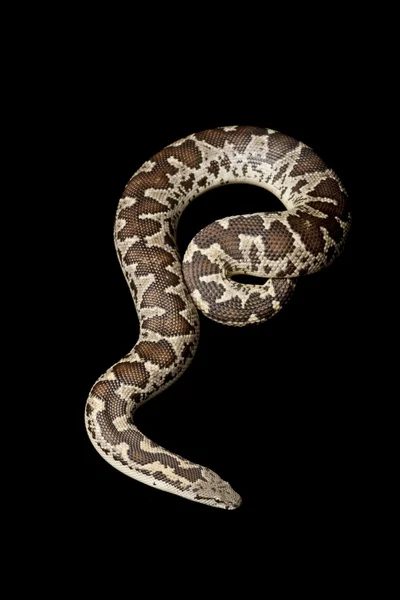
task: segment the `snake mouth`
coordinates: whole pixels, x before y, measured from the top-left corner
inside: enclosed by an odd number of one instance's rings
[[[242,505],[242,499],[240,496],[236,502],[226,506],[226,509],[229,510],[234,510],[238,508]]]
[[[237,499],[228,503],[225,501],[221,501],[221,503],[216,505],[229,511],[235,510],[241,506],[242,504],[242,499],[239,495]]]
[[[241,497],[239,495],[237,500],[226,502],[228,501],[217,498],[209,498],[196,495],[194,498],[195,501],[204,504],[214,507],[223,509],[231,511],[236,509],[240,507],[242,503]]]

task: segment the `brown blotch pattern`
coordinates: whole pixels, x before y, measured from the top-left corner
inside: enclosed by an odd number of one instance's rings
[[[219,244],[221,248],[235,260],[240,260],[244,258],[240,246],[241,243],[239,234],[257,236],[265,234],[264,224],[262,218],[258,215],[251,215],[249,216],[239,216],[230,220],[226,229],[217,222],[211,224],[202,230],[195,238],[196,245],[200,248],[207,248],[215,242]]]
[[[153,158],[159,167],[167,171],[172,168],[173,169],[168,161],[168,159],[172,157],[188,167],[193,168],[197,168],[201,165],[202,157],[201,153],[196,144],[193,140],[188,139],[178,146],[168,146],[156,154]]]
[[[206,130],[196,134],[196,138],[206,142],[218,148],[223,148],[227,142],[233,144],[238,152],[244,152],[249,144],[253,136],[265,136],[267,132],[265,129],[256,127],[250,127],[239,126],[235,130],[227,131],[220,129]]]
[[[286,165],[282,165],[279,169],[276,174],[273,178],[272,181],[274,184],[281,180],[287,171],[287,167]]]
[[[208,169],[209,173],[210,173],[216,177],[218,176],[220,169],[219,165],[217,161],[211,161],[209,166]]]
[[[303,186],[307,183],[307,180],[303,179],[298,180],[296,183],[292,188],[292,193],[298,193]]]
[[[314,189],[308,195],[312,197],[326,198],[335,200],[336,204],[319,201],[309,201],[308,204],[316,208],[326,214],[336,216],[345,221],[349,219],[348,197],[341,189],[337,181],[331,178],[326,178],[316,185]]]
[[[172,346],[165,340],[161,340],[156,342],[144,341],[140,342],[135,346],[135,350],[139,357],[146,361],[148,361],[163,368],[171,366],[176,360],[176,355]]]
[[[140,209],[136,204],[132,207],[129,207],[120,211],[119,218],[125,220],[125,224],[118,233],[118,238],[122,241],[133,236],[138,235],[146,237],[151,236],[161,230],[161,223],[153,219],[139,219],[139,217],[142,213]]]
[[[117,391],[121,382],[104,380],[99,382],[93,387],[92,394],[106,403],[106,409],[112,420],[118,417],[126,416],[127,403],[118,396]]]
[[[265,249],[265,253],[268,259],[275,260],[283,258],[294,250],[294,239],[291,232],[289,230],[285,225],[279,221],[273,221],[270,227],[263,237]]]
[[[187,192],[191,191],[194,185],[195,179],[194,175],[192,172],[189,177],[186,179],[182,180],[180,185],[184,188],[185,192]]]
[[[290,214],[287,218],[289,224],[294,231],[298,233],[307,251],[311,254],[315,256],[323,252],[325,247],[325,243],[322,231],[320,227],[321,222],[319,218],[313,216],[303,211],[297,211],[297,214]]]
[[[325,171],[327,168],[324,162],[315,154],[313,150],[306,146],[304,146],[301,150],[299,159],[294,166],[290,174],[293,177],[300,176],[309,173]]]
[[[201,154],[194,141],[189,139],[178,146],[172,147],[167,147],[158,153],[151,159],[154,165],[151,171],[147,172],[143,171],[134,175],[127,185],[124,191],[123,198],[129,196],[142,198],[144,190],[152,188],[157,189],[167,189],[172,187],[169,181],[168,175],[172,175],[177,172],[177,168],[172,165],[168,161],[169,158],[173,157],[186,166],[194,168],[199,167],[201,163]]]
[[[258,264],[259,266],[261,262],[261,260],[257,246],[253,243],[250,249],[249,255],[249,259],[250,261],[252,270],[257,271]]]
[[[287,153],[292,151],[298,147],[299,142],[293,138],[277,132],[270,134],[268,141],[268,159],[274,162],[286,156]]]
[[[194,332],[194,327],[179,313],[187,307],[187,303],[186,299],[179,295],[165,292],[166,284],[170,279],[173,282],[176,277],[173,273],[167,272],[161,278],[149,286],[142,298],[141,307],[157,307],[165,310],[164,314],[147,318],[143,322],[143,328],[160,333],[165,336],[189,335]]]
[[[208,257],[202,254],[198,251],[193,253],[192,262],[189,263],[183,262],[183,271],[185,282],[190,292],[193,292],[197,285],[198,278],[207,275],[216,274],[220,272],[220,268],[214,263],[209,260]],[[193,262],[197,266],[193,270]]]
[[[151,331],[157,332],[166,337],[172,337],[190,335],[188,334],[194,333],[195,329],[185,318],[176,311],[164,315],[151,317],[143,321],[143,328],[147,329]]]
[[[198,181],[198,186],[201,187],[205,187],[207,185],[208,179],[206,176],[202,178]]]
[[[147,438],[134,426],[127,430],[123,431],[118,431],[113,422],[113,419],[108,411],[103,411],[98,413],[96,418],[102,432],[102,435],[107,442],[114,446],[125,443],[129,446],[128,455],[130,460],[136,464],[142,466],[153,463],[158,461],[162,464],[170,467],[178,475],[183,477],[189,481],[194,482],[204,480],[201,467],[192,463],[186,468],[180,464],[179,456],[169,455],[163,448],[151,442],[152,447],[158,449],[158,452],[148,452],[143,450],[140,446],[142,442]],[[159,472],[167,482],[179,489],[183,489],[183,484],[178,481],[170,480],[166,475]],[[123,457],[118,453],[114,453],[113,458],[125,465],[129,465]],[[150,473],[155,476],[153,472]]]
[[[284,224],[277,220],[272,222],[268,230],[265,229],[264,222],[261,216],[257,215],[252,215],[248,216],[241,216],[230,219],[227,229],[218,223],[213,223],[202,230],[195,238],[196,245],[200,248],[207,248],[217,242],[224,251],[235,260],[241,260],[244,258],[240,245],[240,234],[257,237],[261,237],[264,245],[266,258],[274,260],[284,257],[294,249],[294,239],[290,231]]]
[[[206,298],[214,319],[222,323],[247,323],[253,314],[261,321],[272,316],[275,311],[272,304],[273,298],[269,296],[261,298],[258,292],[250,294],[244,305],[238,297],[234,296],[228,300],[223,302],[215,302],[220,298],[224,292],[224,287],[214,282],[210,282],[198,281],[197,286],[202,296]],[[294,289],[292,281],[288,279],[283,279],[273,282],[278,296],[274,299],[279,299],[283,303],[287,302]]]
[[[196,344],[193,342],[189,342],[184,344],[181,355],[186,360],[193,358],[194,355],[196,350]]]
[[[286,277],[291,275],[296,271],[296,267],[294,263],[288,259],[285,272]]]
[[[179,283],[179,277],[167,269],[167,267],[173,265],[177,259],[167,248],[151,247],[145,246],[140,242],[131,245],[124,258],[125,264],[137,264],[136,272],[139,277],[153,273],[156,273],[158,286],[163,293],[166,287],[175,286]]]
[[[117,378],[119,380],[123,383],[129,385],[133,385],[140,388],[144,388],[147,384],[149,380],[149,374],[145,368],[144,364],[137,362],[121,362],[113,367],[113,371]]]

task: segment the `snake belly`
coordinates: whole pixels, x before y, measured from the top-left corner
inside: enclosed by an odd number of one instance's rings
[[[139,338],[130,352],[105,372],[92,387],[85,409],[85,423],[90,440],[104,459],[120,471],[140,482],[203,504],[233,510],[241,504],[241,498],[228,483],[211,470],[171,452],[147,438],[133,423],[134,413],[139,406],[171,385],[187,368],[195,353],[199,338],[198,309],[215,321],[236,326],[263,322],[276,314],[292,295],[296,277],[317,272],[330,264],[342,250],[350,225],[347,195],[340,180],[308,146],[277,131],[255,127],[233,126],[202,131],[171,144],[142,165],[127,184],[117,210],[114,232],[116,251],[136,307],[140,328]],[[247,214],[220,219],[201,230],[190,243],[182,262],[177,248],[176,233],[180,216],[193,199],[212,188],[235,183],[253,184],[269,190],[282,201],[283,212]],[[263,285],[248,285],[232,280],[234,274],[245,274],[268,279]]]

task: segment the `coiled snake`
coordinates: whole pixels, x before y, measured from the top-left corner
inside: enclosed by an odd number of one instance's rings
[[[189,365],[198,345],[199,321],[196,307],[213,320],[235,326],[261,322],[275,315],[288,300],[294,288],[296,277],[315,272],[329,265],[341,251],[350,226],[347,196],[339,179],[308,146],[276,131],[254,127],[233,126],[203,131],[169,145],[144,164],[132,177],[126,187],[117,210],[114,233],[116,250],[137,310],[140,327],[139,338],[130,352],[98,379],[91,390],[86,406],[85,421],[88,434],[96,450],[113,466],[136,480],[194,501],[221,508],[234,509],[241,504],[241,497],[213,471],[170,452],[148,439],[133,423],[133,414],[138,407],[173,383]],[[176,244],[176,231],[180,215],[193,199],[212,188],[232,183],[247,183],[263,187],[276,195],[287,210],[229,217],[214,222],[199,232],[189,244],[182,263]],[[231,279],[236,273],[268,278],[264,285],[246,285]]]

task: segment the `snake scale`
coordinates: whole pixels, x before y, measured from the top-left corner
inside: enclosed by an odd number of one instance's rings
[[[199,337],[199,319],[196,307],[216,322],[237,326],[262,322],[276,314],[292,295],[297,277],[316,272],[329,265],[342,250],[350,225],[350,217],[347,195],[340,180],[308,146],[274,130],[256,127],[232,126],[203,131],[172,143],[142,165],[127,184],[117,210],[114,232],[116,250],[136,307],[140,326],[139,338],[131,351],[102,375],[92,387],[85,409],[85,423],[91,442],[104,459],[123,473],[143,483],[203,504],[233,510],[241,504],[240,496],[212,470],[194,463],[163,448],[146,437],[134,424],[133,415],[139,406],[171,385],[189,365],[197,348]],[[280,199],[286,210],[228,217],[218,220],[201,230],[190,242],[182,262],[177,249],[176,233],[180,215],[192,200],[212,188],[235,183],[253,184],[269,190]],[[261,285],[247,285],[231,279],[235,274],[245,274],[268,279]]]

